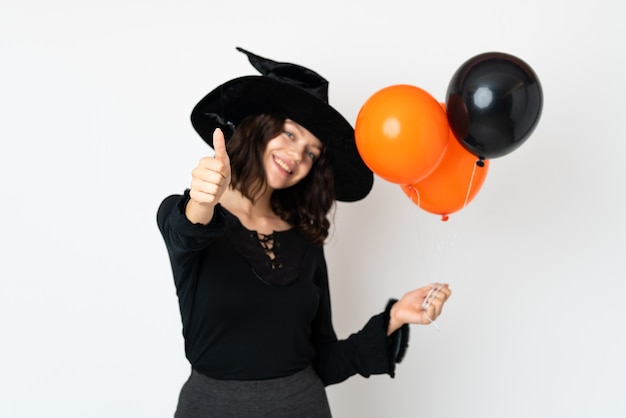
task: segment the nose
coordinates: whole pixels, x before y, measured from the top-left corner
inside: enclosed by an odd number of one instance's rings
[[[306,153],[306,147],[302,145],[295,143],[293,143],[289,148],[289,156],[293,162],[297,165],[300,164],[304,157],[305,151]]]

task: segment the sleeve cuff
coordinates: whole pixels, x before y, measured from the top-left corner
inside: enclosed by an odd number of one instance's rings
[[[388,336],[388,353],[390,364],[400,363],[404,357],[408,348],[409,334],[409,324],[405,324]],[[383,323],[388,326],[390,318],[390,312],[392,307],[397,301],[397,299],[390,299],[386,306],[384,313],[384,319]]]
[[[192,230],[198,230],[200,231],[210,229],[222,229],[225,223],[225,216],[219,203],[215,206],[213,219],[206,225],[194,223],[188,220],[185,214],[187,204],[189,203],[190,197],[190,189],[186,189],[177,204],[178,223],[184,228],[188,228]]]

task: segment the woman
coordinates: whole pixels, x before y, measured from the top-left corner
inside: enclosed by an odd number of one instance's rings
[[[192,124],[203,139],[214,148],[215,156],[203,158],[192,172],[191,186],[184,194],[168,196],[158,210],[158,224],[168,249],[181,312],[186,355],[193,369],[179,396],[176,417],[331,417],[324,387],[356,375],[388,374],[393,377],[396,363],[401,360],[407,347],[409,324],[428,324],[436,319],[451,293],[447,285],[431,285],[409,292],[398,301],[390,299],[384,311],[372,317],[361,331],[339,341],[332,326],[328,278],[323,249],[330,225],[328,215],[335,201],[356,201],[365,197],[372,188],[373,175],[357,154],[352,126],[327,103],[327,81],[311,70],[294,64],[276,62],[240,49],[262,75],[237,78],[217,87],[198,103],[192,113]]]

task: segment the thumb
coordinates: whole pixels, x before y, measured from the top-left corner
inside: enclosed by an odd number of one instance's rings
[[[226,149],[225,144],[225,140],[223,132],[218,128],[216,128],[213,134],[213,148],[215,152],[215,158],[223,162],[229,162],[229,158]]]

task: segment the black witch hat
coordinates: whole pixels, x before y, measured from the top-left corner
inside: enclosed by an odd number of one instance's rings
[[[360,200],[368,194],[373,185],[373,174],[360,157],[354,138],[354,130],[350,123],[328,103],[328,81],[315,72],[299,65],[275,61],[255,55],[241,48],[236,48],[248,56],[250,63],[263,75],[239,77],[224,83],[205,96],[193,109],[191,119],[194,128],[211,147],[213,131],[218,127],[222,129],[228,139],[238,124],[247,116],[261,113],[272,114],[291,119],[304,127],[317,137],[329,151],[335,179],[335,188],[337,200],[350,202]]]

